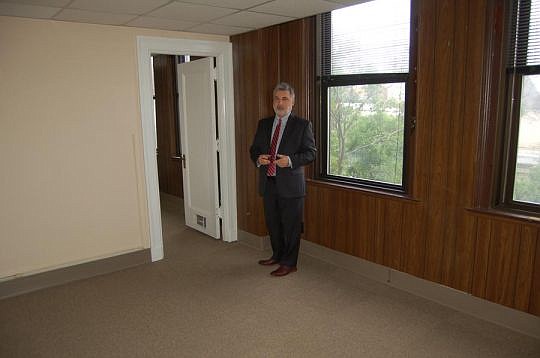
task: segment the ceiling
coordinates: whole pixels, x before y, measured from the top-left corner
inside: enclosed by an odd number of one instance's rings
[[[0,0],[0,15],[99,24],[115,25],[223,35],[233,35],[329,11],[352,4],[363,2],[368,0],[203,0],[182,0],[178,1],[164,0]]]

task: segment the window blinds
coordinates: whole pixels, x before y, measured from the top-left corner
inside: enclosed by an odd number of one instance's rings
[[[540,66],[540,0],[514,0],[512,3],[512,9],[510,22],[511,26],[509,46],[508,51],[508,63],[510,68],[519,69],[532,66]]]
[[[333,11],[321,16],[321,42],[322,58],[321,71],[323,76],[386,73],[409,73],[410,0],[373,0],[353,6]]]

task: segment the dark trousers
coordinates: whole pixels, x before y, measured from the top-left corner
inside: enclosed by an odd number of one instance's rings
[[[296,266],[299,252],[300,240],[303,216],[304,202],[304,197],[288,198],[284,198],[279,196],[276,189],[275,178],[268,178],[265,189],[264,200],[264,208],[266,224],[270,235],[271,244],[273,252],[272,258],[279,261],[280,265],[291,266]]]

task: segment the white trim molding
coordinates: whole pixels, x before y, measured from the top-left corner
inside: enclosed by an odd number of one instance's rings
[[[218,110],[218,127],[220,135],[220,157],[221,163],[228,163],[220,166],[223,241],[230,242],[237,240],[236,182],[235,147],[233,75],[232,54],[232,43],[226,42],[180,39],[138,36],[137,44],[139,87],[143,143],[147,201],[150,231],[151,251],[152,261],[160,260],[164,257],[163,248],[162,228],[156,153],[157,141],[154,125],[152,103],[152,86],[151,65],[150,58],[152,54],[186,55],[212,57],[216,57],[216,63]]]

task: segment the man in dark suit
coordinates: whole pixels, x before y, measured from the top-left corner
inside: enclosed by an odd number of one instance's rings
[[[250,151],[251,159],[259,169],[259,194],[263,196],[265,217],[267,227],[270,237],[273,254],[269,259],[260,260],[259,264],[268,266],[279,264],[278,268],[270,273],[274,276],[284,276],[296,270],[302,227],[305,191],[304,166],[315,160],[316,150],[311,123],[291,113],[295,98],[294,90],[288,83],[279,83],[273,90],[273,105],[275,116],[260,120]]]

